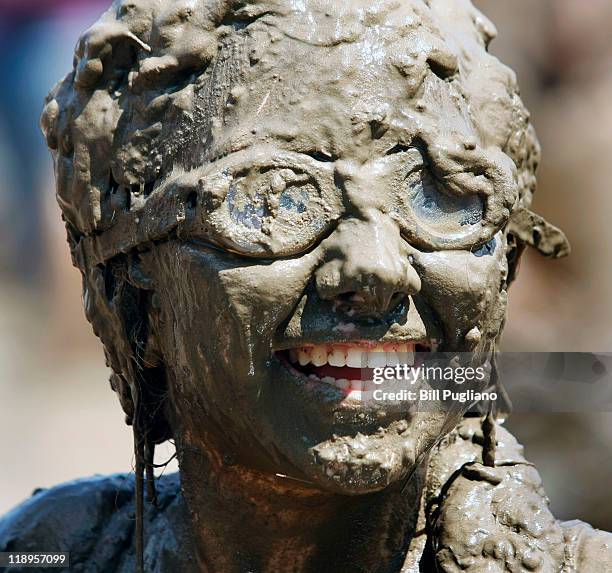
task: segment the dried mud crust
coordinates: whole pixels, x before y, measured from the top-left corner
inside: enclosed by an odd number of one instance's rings
[[[120,474],[79,479],[48,489],[35,490],[31,498],[0,518],[0,552],[70,552],[70,573],[132,573],[135,569],[134,535],[135,511],[134,478],[130,475]],[[180,481],[178,473],[161,477],[157,482],[158,503],[156,507],[146,503],[144,521],[148,536],[144,556],[147,573],[195,573],[199,571],[188,531],[188,519],[180,491]],[[32,568],[10,568],[11,572],[32,571]],[[58,568],[41,568],[36,571],[58,572]]]
[[[577,521],[565,523],[554,519],[538,472],[523,456],[523,447],[502,427],[497,425],[497,448],[494,468],[481,464],[483,436],[479,419],[467,418],[432,452],[424,501],[427,539],[419,571],[485,573],[517,573],[530,572],[553,573],[594,573],[612,571],[612,535],[592,529],[588,524]]]

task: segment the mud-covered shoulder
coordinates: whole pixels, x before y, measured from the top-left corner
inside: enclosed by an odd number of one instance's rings
[[[70,552],[70,571],[85,571],[92,573],[134,571],[135,489],[133,475],[113,475],[80,479],[48,489],[38,490],[28,499],[0,519],[0,551]],[[146,503],[144,518],[145,540],[145,564],[151,565],[147,571],[160,572],[176,570],[189,571],[194,554],[189,549],[189,537],[186,530],[187,518],[183,507],[178,474],[156,480],[158,499],[156,506]]]
[[[442,489],[456,472],[466,464],[483,461],[483,447],[485,439],[483,434],[482,419],[475,417],[466,417],[433,449],[430,457],[427,480],[426,496],[427,500],[439,495]],[[513,435],[500,424],[496,424],[495,431],[496,444],[495,451],[496,462],[502,464],[509,464],[519,462],[525,462],[524,450]]]
[[[588,524],[578,520],[561,523],[564,533],[566,542],[568,559],[576,572],[580,573],[585,572],[607,572],[612,571],[612,533],[595,529]]]
[[[485,441],[480,419],[465,419],[432,453],[428,474],[428,485],[426,491],[426,527],[428,538],[428,549],[425,553],[426,569],[468,573],[486,571],[492,573],[511,571],[562,571],[566,573],[584,573],[612,571],[612,534],[595,530],[581,522],[562,523],[553,515],[540,477],[535,467],[524,459],[522,448],[511,434],[498,425],[495,429],[496,444],[494,461],[484,464],[482,453]]]
[[[121,475],[99,476],[76,480],[48,489],[36,490],[31,497],[0,518],[0,551],[27,551],[46,552],[55,551],[70,552],[71,562],[77,563],[86,561],[100,542],[100,535],[117,515],[127,515],[133,506],[134,492],[133,480],[129,476]],[[118,522],[114,530],[118,542],[122,543],[130,538],[133,521],[114,520]]]

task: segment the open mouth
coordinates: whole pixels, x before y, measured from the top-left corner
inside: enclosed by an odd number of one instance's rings
[[[423,354],[435,350],[435,343],[421,342],[382,343],[362,341],[358,342],[306,345],[279,351],[275,353],[295,377],[304,377],[313,381],[331,385],[343,391],[347,397],[360,399],[362,392],[371,389],[374,368],[394,367],[398,365],[419,366],[423,361]]]

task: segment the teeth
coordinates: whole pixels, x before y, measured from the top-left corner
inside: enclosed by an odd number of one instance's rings
[[[335,347],[329,355],[328,361],[329,365],[336,367],[342,367],[347,365],[346,360],[345,351]]]
[[[400,356],[395,348],[390,347],[386,346],[386,366],[395,366],[400,364]]]
[[[359,392],[363,391],[364,386],[364,382],[361,380],[352,380],[350,383],[351,391],[359,391]]]
[[[400,356],[399,355],[400,362],[409,365],[414,365],[414,344],[402,344],[397,346],[397,352]]]
[[[410,350],[409,349],[404,356],[404,362],[408,365],[414,365],[415,360],[414,351]]]
[[[348,380],[344,379],[334,380],[334,385],[340,389],[345,391],[350,389],[351,385],[351,384]]]
[[[298,359],[300,366],[304,366],[310,363],[310,354],[309,352],[304,350],[305,349],[299,349],[298,354]]]
[[[362,357],[363,353],[361,349],[357,348],[348,348],[346,355],[346,366],[353,368],[362,368]]]
[[[314,366],[319,367],[327,364],[328,359],[328,355],[327,348],[324,346],[317,345],[312,349],[311,356],[312,362]]]
[[[357,344],[350,345],[346,344],[336,344],[307,346],[289,349],[288,356],[291,363],[299,363],[302,367],[311,364],[316,367],[321,367],[327,364],[334,367],[365,368],[363,367],[377,368],[402,364],[414,365],[415,343],[404,343],[392,344],[388,343],[371,345]]]
[[[385,367],[387,364],[387,353],[379,347],[377,347],[368,352],[368,367],[372,368]]]

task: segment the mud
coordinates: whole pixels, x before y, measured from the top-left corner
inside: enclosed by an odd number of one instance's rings
[[[257,2],[118,0],[79,40],[73,71],[50,93],[41,123],[54,158],[58,198],[66,223],[74,261],[83,273],[86,314],[104,345],[115,390],[129,419],[151,444],[174,437],[201,566],[224,571],[282,571],[292,562],[301,570],[412,570],[408,563],[432,558],[444,571],[481,570],[482,560],[529,570],[557,570],[563,559],[561,527],[550,517],[541,554],[487,550],[469,563],[467,541],[472,522],[457,519],[447,499],[469,500],[465,511],[483,512],[497,533],[488,509],[498,501],[490,488],[505,483],[502,498],[526,499],[515,520],[545,501],[533,471],[522,461],[491,468],[466,466],[458,475],[429,469],[427,483],[450,481],[434,515],[424,515],[422,480],[429,455],[462,421],[467,404],[445,413],[385,409],[367,410],[346,401],[337,389],[295,377],[278,357],[288,348],[335,341],[436,342],[442,350],[494,352],[505,322],[508,284],[515,278],[519,256],[527,244],[554,258],[570,252],[564,234],[530,211],[540,150],[513,73],[486,51],[495,27],[466,0],[331,2],[307,0]],[[416,516],[418,511],[433,553],[425,557]],[[465,448],[454,457],[455,471],[478,460],[463,458]],[[235,519],[248,505],[256,509],[247,520]],[[353,557],[339,561],[336,549],[345,547]],[[538,523],[527,532],[537,538]]]

